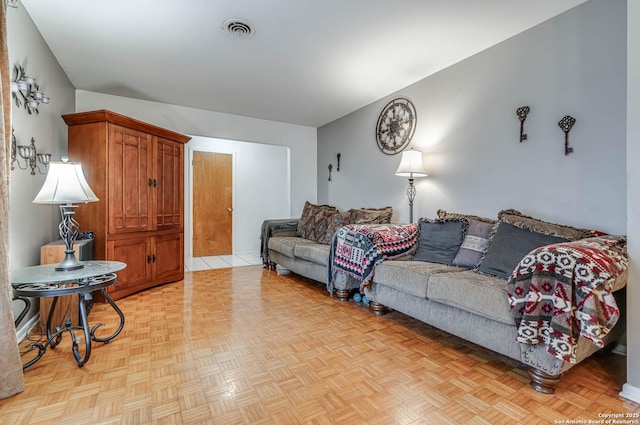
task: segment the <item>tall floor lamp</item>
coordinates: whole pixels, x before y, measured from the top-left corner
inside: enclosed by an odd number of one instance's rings
[[[424,169],[423,163],[422,152],[411,148],[411,149],[403,151],[399,167],[396,171],[395,176],[408,177],[409,186],[406,192],[409,200],[410,214],[410,223],[413,223],[413,203],[415,198],[416,192],[414,184],[414,178],[428,176]]]
[[[62,218],[59,228],[60,235],[66,246],[64,259],[55,267],[55,271],[66,271],[80,269],[85,266],[75,258],[74,244],[79,234],[79,225],[74,218],[76,206],[72,203],[85,203],[99,201],[89,186],[83,173],[81,164],[77,162],[67,162],[64,157],[62,162],[50,162],[46,179],[40,191],[32,203],[45,204],[59,204]]]

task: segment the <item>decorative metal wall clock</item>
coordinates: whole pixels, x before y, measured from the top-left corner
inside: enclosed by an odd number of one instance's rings
[[[394,155],[400,153],[407,147],[411,140],[415,131],[417,119],[415,108],[411,101],[405,98],[396,98],[388,103],[383,109],[378,119],[376,129],[376,137],[378,146],[381,151],[388,155]]]

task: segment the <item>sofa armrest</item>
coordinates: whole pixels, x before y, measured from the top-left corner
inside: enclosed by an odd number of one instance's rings
[[[268,268],[269,263],[268,250],[268,242],[270,237],[277,235],[285,236],[286,235],[295,235],[299,220],[297,217],[292,219],[270,219],[266,220],[262,223],[260,239],[261,239],[260,252],[264,267]]]

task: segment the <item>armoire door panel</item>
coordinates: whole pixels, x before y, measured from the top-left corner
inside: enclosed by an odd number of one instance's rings
[[[108,242],[107,247],[107,252],[108,260],[125,262],[128,266],[123,270],[118,273],[118,284],[113,290],[121,290],[125,288],[142,284],[150,281],[152,277],[151,248],[151,239],[146,237],[137,238],[123,239]]]
[[[176,234],[163,235],[154,237],[152,250],[155,255],[153,265],[154,269],[154,279],[164,279],[170,277],[178,276],[182,279],[184,272],[184,259],[182,254],[183,238],[182,233]]]
[[[153,152],[150,135],[115,125],[110,125],[109,160],[109,193],[110,197],[109,210],[109,233],[117,233],[155,230],[155,223],[151,208],[154,196],[152,180],[153,176]]]
[[[176,229],[182,229],[183,219],[183,145],[169,140],[157,137],[156,150],[157,161],[156,163],[157,185],[156,191],[157,207],[157,229],[160,230],[176,228]]]

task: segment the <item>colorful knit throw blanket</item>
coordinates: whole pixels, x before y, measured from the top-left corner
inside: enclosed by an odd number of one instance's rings
[[[405,225],[347,225],[338,230],[332,239],[330,255],[328,286],[329,291],[333,292],[333,282],[338,270],[359,280],[361,289],[369,283],[373,277],[375,266],[387,259],[392,259],[411,254],[416,250],[418,234],[415,223]]]
[[[507,292],[517,328],[517,341],[526,344],[546,344],[549,354],[566,362],[575,363],[577,340],[579,336],[589,339],[598,347],[603,347],[603,339],[618,321],[621,313],[612,294],[612,283],[627,269],[626,236],[600,236],[573,242],[550,245],[536,249],[523,258],[512,274],[507,284]]]

